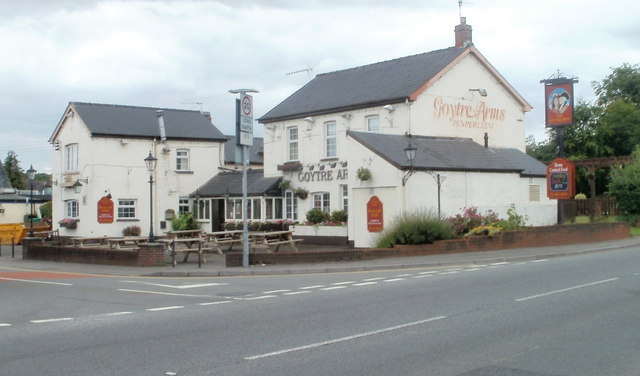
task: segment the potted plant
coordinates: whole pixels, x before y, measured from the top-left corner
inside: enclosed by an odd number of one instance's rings
[[[357,171],[357,178],[362,181],[366,181],[370,179],[371,177],[371,173],[369,169],[364,167],[360,167]]]
[[[63,218],[58,222],[60,226],[68,229],[73,229],[77,228],[77,224],[79,221],[79,219],[75,218]]]
[[[305,199],[308,197],[308,193],[309,193],[306,189],[298,187],[298,188],[295,189],[294,194],[297,197],[304,200]]]
[[[287,179],[282,179],[279,184],[279,188],[282,190],[286,190],[291,188],[291,181]]]

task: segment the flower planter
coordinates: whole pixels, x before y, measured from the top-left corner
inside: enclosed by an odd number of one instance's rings
[[[60,223],[60,227],[66,228],[69,229],[76,229],[77,227],[77,222],[72,222],[68,223]]]
[[[303,239],[305,244],[330,245],[343,245],[347,243],[348,239],[347,225],[341,226],[325,226],[317,225],[319,226],[305,225],[296,225],[289,228],[294,231],[294,237]]]

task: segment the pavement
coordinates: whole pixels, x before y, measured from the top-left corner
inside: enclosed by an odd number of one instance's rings
[[[212,277],[301,274],[403,269],[448,266],[473,265],[502,262],[518,262],[561,257],[640,246],[640,237],[632,237],[618,240],[560,246],[537,247],[489,251],[391,258],[323,263],[314,263],[271,265],[254,265],[247,267],[226,267],[224,255],[207,254],[205,263],[199,269],[195,254],[185,263],[179,262],[174,268],[169,261],[165,267],[145,267],[101,265],[22,259],[22,246],[0,245],[0,272],[5,271],[28,270],[114,276],[131,276],[200,277]],[[307,250],[317,250],[318,248],[306,244]]]

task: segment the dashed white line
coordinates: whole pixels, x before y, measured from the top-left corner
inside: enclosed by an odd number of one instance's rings
[[[335,286],[331,287],[322,288],[319,290],[326,291],[341,289],[348,288],[345,286]]]
[[[541,260],[537,260],[531,261],[534,263],[545,262],[550,260],[546,259],[539,259]]]
[[[460,272],[458,271],[451,271],[447,272],[444,272],[439,275],[446,275],[457,274]]]
[[[480,268],[469,268],[471,269],[467,269],[463,270],[466,272],[473,271],[477,271],[482,269]]]
[[[180,309],[184,308],[184,306],[166,306],[168,307],[164,307],[152,308],[146,309],[146,311],[154,312],[159,311],[171,310]]]
[[[302,290],[311,289],[316,289],[325,287],[325,285],[315,285],[313,286],[308,286],[299,288]]]
[[[418,274],[422,275],[435,274],[439,273],[439,271],[428,271],[426,272],[419,272]]]
[[[365,286],[378,284],[378,282],[372,281],[368,282],[366,282],[358,283],[354,284],[353,286]]]
[[[11,326],[11,324],[5,323],[0,323],[0,327],[7,327]]]
[[[345,282],[341,282],[331,283],[332,286],[336,286],[345,285],[356,283],[356,281],[343,281]]]
[[[38,324],[45,323],[58,322],[65,321],[69,321],[75,319],[73,318],[53,318],[51,319],[32,320],[29,321],[32,323]]]
[[[406,278],[392,278],[394,279],[390,279],[382,280],[385,282],[393,282],[406,280]]]
[[[520,302],[528,300],[546,296],[565,292],[586,287],[597,285],[614,281],[619,280],[619,278],[614,278],[590,283],[576,286],[558,290],[552,291],[523,298],[516,299],[515,302]]]
[[[120,312],[115,312],[103,314],[103,316],[116,316],[132,314],[134,312],[127,311],[124,311]]]
[[[165,295],[172,296],[193,297],[213,297],[210,295],[201,295],[187,294],[171,293],[154,291],[142,290],[122,289],[118,289],[118,291],[126,292],[141,293],[146,294]]]
[[[281,290],[276,290],[263,292],[263,294],[272,294],[279,293],[288,292],[292,291],[287,289],[283,289]]]
[[[415,279],[425,278],[432,277],[435,275],[430,274],[432,275],[418,275],[411,277]]]
[[[338,343],[357,339],[397,330],[403,329],[409,327],[420,325],[447,318],[445,316],[439,316],[395,326],[372,331],[335,339],[314,343],[307,345],[286,349],[268,353],[245,357],[244,360],[254,360],[281,355],[298,351],[300,351]]]
[[[311,293],[312,292],[307,290],[305,291],[300,291],[284,293],[283,295],[289,296],[296,295]]]
[[[3,277],[0,277],[0,280],[14,281],[31,283],[44,284],[52,285],[67,286],[73,286],[73,284],[67,283],[56,282],[44,281],[35,280],[19,279]]]
[[[222,304],[230,303],[232,301],[228,300],[226,300],[222,301],[208,302],[198,303],[198,305],[203,306],[215,305]]]
[[[245,300],[249,301],[254,300],[259,300],[273,298],[278,297],[275,295],[262,295],[264,296],[251,297],[247,298],[243,298],[240,300]]]
[[[489,265],[493,266],[497,266],[506,265],[509,263],[507,262],[499,262],[495,263],[492,263]]]
[[[377,277],[375,278],[370,278],[362,280],[367,282],[370,281],[377,281],[385,279],[382,277]]]
[[[395,277],[408,277],[414,275],[412,274],[398,274],[400,275],[395,275]]]

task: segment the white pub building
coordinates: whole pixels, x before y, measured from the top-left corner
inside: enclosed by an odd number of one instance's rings
[[[508,207],[514,205],[518,213],[527,216],[529,225],[548,225],[556,222],[556,202],[546,198],[545,165],[526,155],[524,116],[532,108],[471,43],[471,28],[463,18],[455,30],[455,47],[319,75],[258,119],[264,126],[264,177],[281,177],[291,181],[291,187],[284,194],[284,217],[304,221],[306,212],[314,207],[330,212],[341,209],[348,210],[348,239],[355,247],[370,247],[377,232],[400,214],[423,208],[441,212],[442,217],[461,214],[465,208],[476,207],[482,212],[491,208],[505,218]],[[382,204],[382,214],[373,227],[370,209],[372,199]],[[300,199],[294,194],[297,189],[308,191],[308,198]]]

